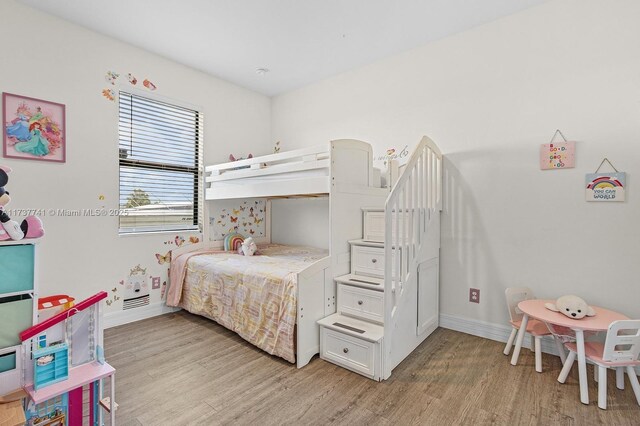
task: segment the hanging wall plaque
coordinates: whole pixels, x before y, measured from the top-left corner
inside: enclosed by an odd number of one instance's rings
[[[540,166],[541,170],[571,168],[575,167],[575,142],[569,141],[565,138],[561,131],[558,129],[554,134],[550,143],[541,145],[540,156]],[[559,134],[562,139],[562,142],[553,142]]]
[[[618,171],[606,157],[601,163],[595,173],[586,174],[586,201],[620,202],[625,201],[626,173]],[[599,173],[600,167],[606,162],[616,171],[611,173]]]

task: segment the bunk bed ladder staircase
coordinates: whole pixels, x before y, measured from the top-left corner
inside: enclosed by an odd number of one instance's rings
[[[414,151],[386,200],[385,205],[363,208],[363,238],[351,241],[351,273],[337,278],[337,312],[319,321],[321,334],[321,358],[378,381],[389,378],[392,370],[438,327],[440,212],[442,208],[442,156],[437,146],[425,136]]]

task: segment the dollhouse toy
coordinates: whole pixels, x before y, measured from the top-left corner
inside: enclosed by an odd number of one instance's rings
[[[104,360],[102,328],[100,320],[100,302],[107,297],[107,292],[100,292],[23,331],[20,335],[23,355],[22,369],[25,382],[24,388],[28,395],[27,412],[27,424],[33,426],[78,426],[83,424],[83,387],[89,385],[89,424],[93,426],[102,425],[103,410],[110,414],[110,424],[115,426],[115,369]],[[110,388],[109,397],[103,398],[103,380],[110,377]]]

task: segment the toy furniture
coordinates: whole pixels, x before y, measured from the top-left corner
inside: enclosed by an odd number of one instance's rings
[[[21,341],[19,335],[20,331],[31,326],[37,322],[37,313],[38,283],[35,267],[37,240],[0,241],[0,305],[0,395],[5,394],[21,387]]]
[[[580,392],[580,399],[583,404],[589,404],[586,364],[586,357],[584,337],[585,332],[591,331],[596,332],[607,331],[612,322],[620,320],[629,320],[626,316],[622,314],[602,308],[593,306],[596,315],[591,317],[586,317],[578,320],[570,318],[558,312],[551,311],[545,307],[545,303],[552,303],[556,301],[552,300],[541,300],[536,299],[523,301],[518,304],[518,308],[523,312],[522,322],[518,333],[511,363],[516,366],[529,318],[534,318],[549,324],[570,329],[575,333],[576,340],[575,345],[579,370]]]
[[[612,368],[616,370],[616,385],[619,390],[624,390],[624,374],[625,368],[637,401],[640,406],[640,385],[634,367],[639,366],[640,342],[640,320],[621,320],[612,322],[607,331],[607,336],[604,344],[597,342],[589,342],[585,344],[585,358],[597,365],[598,397],[598,407],[606,410],[607,386],[607,369]],[[567,343],[566,346],[570,352],[558,379],[559,383],[564,383],[577,356],[577,348],[576,343]]]
[[[508,356],[513,345],[517,332],[522,322],[523,313],[517,306],[519,302],[526,300],[535,299],[531,290],[526,287],[519,288],[506,288],[505,295],[510,317],[510,323],[513,327],[503,353]],[[541,340],[542,336],[551,334],[546,325],[542,322],[535,319],[530,319],[527,324],[526,331],[533,337],[533,347],[535,354],[535,368],[537,372],[542,372],[541,347]],[[562,358],[564,355],[564,351],[560,352]]]
[[[0,425],[5,426],[21,426],[25,424],[26,420],[23,405],[23,401],[26,396],[24,390],[20,389],[5,395],[0,395]]]
[[[297,366],[303,368],[317,352],[327,360],[378,381],[387,379],[394,368],[438,327],[440,216],[442,204],[442,155],[434,142],[425,137],[417,144],[401,175],[396,161],[388,161],[388,168],[384,173],[373,167],[374,157],[372,147],[367,143],[350,139],[337,140],[318,146],[206,167],[204,199],[208,202],[231,199],[261,198],[328,197],[329,252],[321,259],[296,272],[296,292],[292,295],[295,323],[286,326],[295,329],[295,354]],[[188,303],[182,299],[183,281],[188,281],[189,272],[170,283],[168,305],[185,307]],[[183,254],[221,247],[221,242],[210,241],[178,248],[172,252],[172,270]],[[267,213],[265,238],[255,238],[260,253],[264,244],[270,244],[270,217]],[[204,235],[210,235],[205,221]],[[187,262],[199,262],[196,256]]]
[[[75,426],[83,424],[83,387],[89,384],[89,423],[93,426],[102,425],[102,409],[110,414],[111,425],[115,425],[115,369],[105,362],[103,349],[100,302],[107,297],[107,292],[101,292],[89,298],[20,333],[24,358],[22,369],[25,380],[24,388],[30,398],[27,407],[27,420],[33,424],[44,425],[55,424]],[[102,397],[103,380],[110,377],[110,390],[108,399]]]

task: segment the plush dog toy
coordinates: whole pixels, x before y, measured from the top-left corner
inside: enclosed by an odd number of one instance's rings
[[[573,295],[566,295],[557,299],[555,304],[546,302],[545,307],[550,310],[562,313],[568,317],[574,319],[580,319],[586,316],[595,316],[596,314],[595,310],[587,304],[588,303],[581,298]]]
[[[8,182],[8,174],[12,170],[8,167],[0,166],[0,241],[13,240],[20,240],[24,238],[38,238],[44,235],[44,231],[41,220],[35,216],[28,216],[19,224],[11,219],[3,209],[11,200],[9,193],[4,187]]]
[[[239,248],[238,250],[239,254],[242,254],[246,256],[252,256],[256,253],[257,249],[257,246],[252,237],[249,237],[244,240],[242,244]]]

